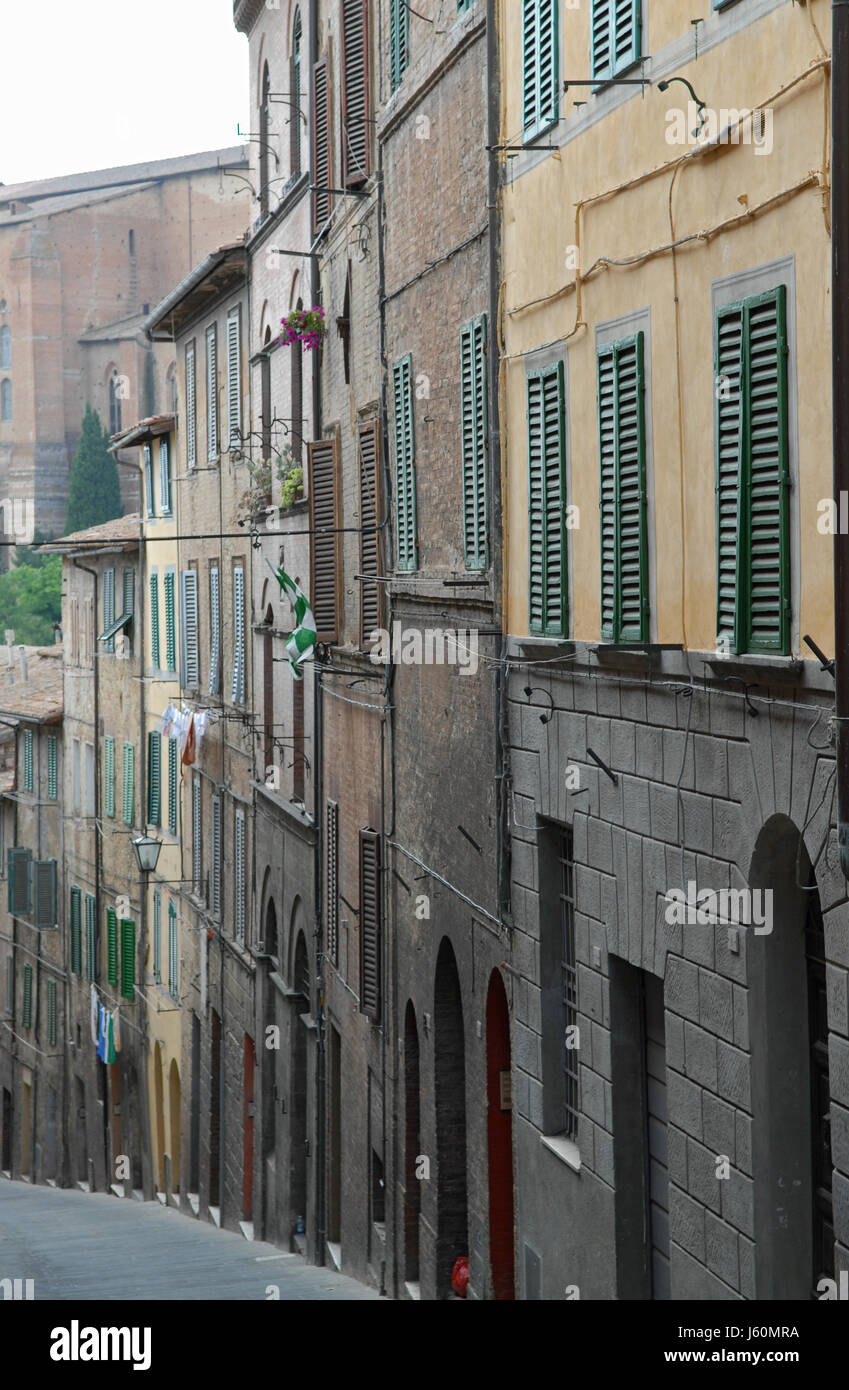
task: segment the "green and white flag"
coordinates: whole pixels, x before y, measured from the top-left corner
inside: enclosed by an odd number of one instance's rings
[[[308,600],[296,583],[280,568],[275,573],[281,589],[290,600],[294,610],[297,624],[289,638],[286,647],[293,676],[297,680],[302,680],[302,672],[297,668],[311,654],[315,646],[317,634],[314,617]]]

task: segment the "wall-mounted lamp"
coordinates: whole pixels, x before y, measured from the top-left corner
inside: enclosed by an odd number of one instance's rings
[[[673,82],[679,82],[686,87],[698,111],[698,124],[692,135],[697,137],[705,122],[704,112],[706,108],[706,103],[700,100],[695,92],[691,83],[683,77],[677,76],[672,78],[659,81],[657,85],[659,91],[665,92]]]

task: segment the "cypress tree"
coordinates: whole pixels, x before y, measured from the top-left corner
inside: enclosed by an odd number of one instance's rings
[[[100,524],[123,515],[119,477],[114,456],[108,452],[109,436],[102,427],[97,413],[87,404],[78,446],[70,473],[68,509],[65,532],[68,534]]]

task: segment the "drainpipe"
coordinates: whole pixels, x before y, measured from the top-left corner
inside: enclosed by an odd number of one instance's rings
[[[831,162],[832,246],[833,422],[833,491],[836,505],[849,487],[849,321],[844,300],[849,290],[849,106],[849,0],[832,0],[832,57],[831,84],[832,158]],[[834,540],[835,671],[837,808],[839,856],[843,875],[849,879],[849,537],[838,528]]]

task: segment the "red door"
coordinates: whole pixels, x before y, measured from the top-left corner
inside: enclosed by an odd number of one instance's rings
[[[243,1187],[243,1218],[247,1221],[252,1220],[253,1197],[254,1125],[254,1093],[255,1053],[253,1040],[246,1033],[244,1041],[244,1106]]]
[[[490,978],[486,1014],[487,1042],[487,1069],[490,1257],[494,1299],[512,1301],[515,1297],[514,1268],[514,1200],[512,1138],[511,1064],[508,1004],[501,974],[496,969]]]

